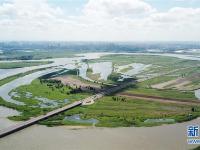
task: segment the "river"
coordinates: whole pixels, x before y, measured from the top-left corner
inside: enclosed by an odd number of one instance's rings
[[[63,126],[59,127],[47,127],[43,126],[35,125],[24,130],[8,136],[0,140],[0,148],[3,150],[56,150],[54,149],[65,150],[67,149],[72,150],[134,150],[188,150],[197,147],[197,145],[187,145],[187,126],[193,124],[199,124],[200,118],[188,122],[152,127],[144,127],[114,128],[95,128],[95,127],[79,129],[74,130],[68,127]]]

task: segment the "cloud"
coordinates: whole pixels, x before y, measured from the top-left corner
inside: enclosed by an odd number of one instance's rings
[[[155,9],[150,5],[140,0],[97,0],[89,0],[89,2],[85,5],[84,10],[83,9],[85,15],[89,16],[102,17],[120,17],[118,16],[127,17],[137,17],[141,15],[146,15],[155,11]]]
[[[200,36],[199,25],[200,27],[200,8],[190,8],[174,7],[164,12],[160,12],[155,8],[142,0],[89,0],[83,8],[80,15],[68,15],[64,9],[54,5],[50,5],[47,0],[8,0],[4,3],[0,4],[0,40],[79,40],[92,40],[96,41],[101,40],[117,40],[121,41],[132,40],[143,40],[141,41],[150,40],[199,40]]]
[[[199,21],[200,19],[200,8],[189,8],[173,7],[175,8],[171,8],[169,11],[161,13],[157,13],[152,15],[152,19],[157,22],[170,23],[182,22],[186,21],[188,22],[193,20],[194,21]]]
[[[42,22],[44,20],[53,20],[57,18],[57,17],[61,17],[62,13],[62,10],[58,7],[52,7],[44,0],[28,0],[30,1],[24,0],[12,0],[14,1],[9,1],[6,3],[2,3],[4,4],[0,5],[0,20],[9,19],[13,21],[24,21],[21,23],[26,23],[30,21],[32,22],[37,21],[38,23],[38,21]]]

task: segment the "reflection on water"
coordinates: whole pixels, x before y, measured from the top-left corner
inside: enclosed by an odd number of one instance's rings
[[[132,64],[127,65],[123,66],[120,66],[120,69],[127,68],[128,66],[132,66],[132,69],[131,69],[124,73],[123,74],[130,76],[136,75],[143,71],[144,70],[151,65],[147,65],[139,63],[134,63]]]
[[[90,81],[94,81],[92,80],[91,79],[87,77],[86,73],[88,68],[88,65],[85,63],[81,63],[78,65],[80,65],[78,69],[79,69],[79,76],[86,80]]]
[[[38,102],[39,107],[44,108],[51,108],[58,107],[60,105],[69,103],[69,100],[67,99],[62,100],[64,101],[58,100],[54,100],[39,96],[33,96],[32,93],[28,92],[26,92],[25,95],[26,98],[31,99],[29,98],[36,100],[40,101],[39,102],[39,104]],[[33,107],[38,107],[38,106],[34,106],[36,105],[32,106]]]
[[[112,72],[112,62],[98,62],[100,63],[95,63],[89,64],[89,67],[92,68],[93,72],[93,74],[100,74],[100,80],[107,80],[107,78]]]

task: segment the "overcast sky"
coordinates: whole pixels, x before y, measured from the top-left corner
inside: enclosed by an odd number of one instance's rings
[[[200,41],[200,0],[0,0],[0,40],[34,40],[41,41],[39,40],[74,41]]]

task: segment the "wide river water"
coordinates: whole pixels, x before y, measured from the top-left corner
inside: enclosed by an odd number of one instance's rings
[[[58,127],[48,127],[36,125],[33,126],[16,133],[8,136],[4,138],[0,139],[0,149],[5,150],[68,150],[188,150],[197,147],[197,145],[187,145],[187,126],[193,124],[200,124],[200,118],[188,122],[169,125],[165,125],[154,127],[140,127],[118,128],[92,128],[78,129],[74,130],[64,126]]]

